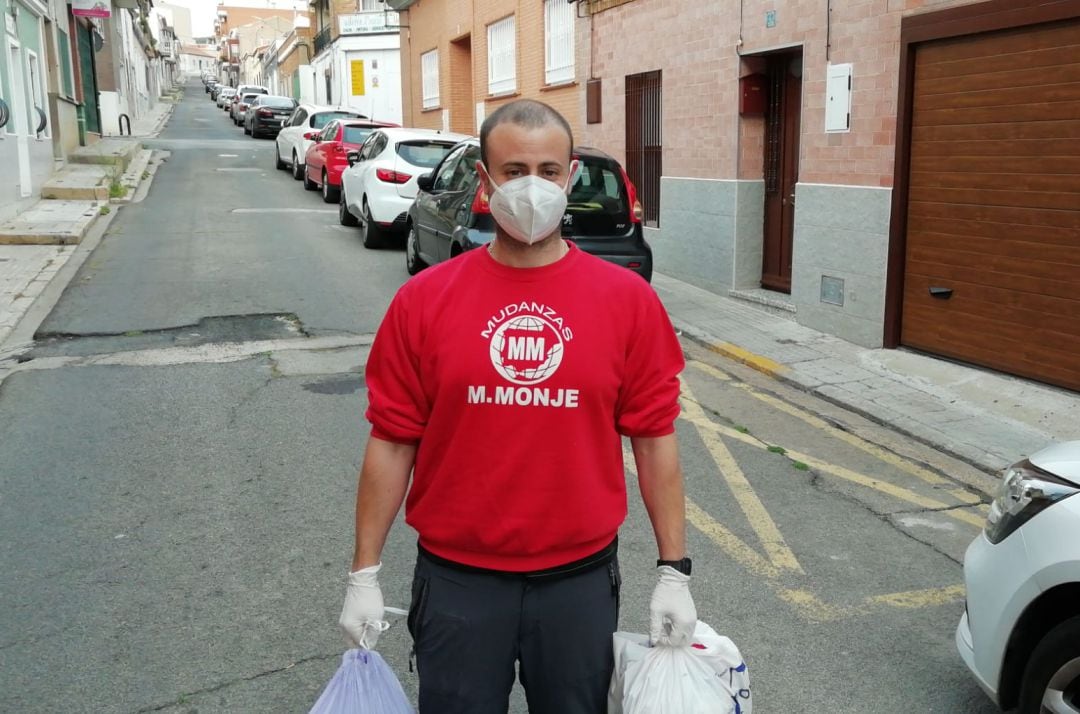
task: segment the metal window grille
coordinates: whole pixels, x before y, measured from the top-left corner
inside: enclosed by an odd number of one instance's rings
[[[646,226],[659,227],[660,182],[662,171],[662,72],[658,71],[626,76],[626,168],[628,176],[637,188],[643,211],[643,220]]]
[[[422,108],[427,109],[438,107],[440,103],[438,54],[437,50],[432,50],[421,55],[422,73]]]
[[[566,0],[544,0],[545,22],[545,82],[550,85],[574,80],[574,24],[575,6]]]
[[[515,19],[513,15],[488,26],[488,66],[489,94],[496,94],[512,93],[516,90],[516,82]]]
[[[381,8],[379,0],[361,0],[360,5],[360,12],[369,12],[380,11],[384,8]]]

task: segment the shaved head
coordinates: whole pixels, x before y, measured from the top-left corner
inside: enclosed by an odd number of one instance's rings
[[[480,133],[481,160],[487,165],[487,145],[490,133],[497,126],[504,123],[510,123],[528,129],[538,129],[549,126],[554,126],[564,131],[569,140],[570,149],[573,150],[573,137],[570,125],[560,113],[545,103],[530,99],[519,99],[504,105],[491,114],[483,123]]]

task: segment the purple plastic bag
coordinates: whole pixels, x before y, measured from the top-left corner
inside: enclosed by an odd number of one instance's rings
[[[309,714],[415,714],[392,670],[376,651],[363,649],[351,649],[344,653],[341,665],[311,709]]]

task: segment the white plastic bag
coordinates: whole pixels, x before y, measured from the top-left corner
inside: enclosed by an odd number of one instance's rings
[[[748,671],[741,655],[731,639],[719,635],[707,624],[699,621],[692,644],[686,648],[650,647],[648,635],[618,632],[613,635],[613,645],[615,666],[609,691],[608,714],[694,714],[698,712],[752,714],[752,701]]]
[[[392,670],[376,651],[364,649],[351,649],[344,653],[341,665],[311,709],[309,714],[415,714]]]

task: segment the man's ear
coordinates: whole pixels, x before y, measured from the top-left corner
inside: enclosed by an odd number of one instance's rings
[[[485,190],[489,196],[492,192],[494,187],[494,183],[487,169],[482,161],[476,161],[476,168]]]
[[[565,188],[567,193],[569,193],[573,186],[582,168],[581,162],[577,159],[574,159],[570,162],[567,180]]]

